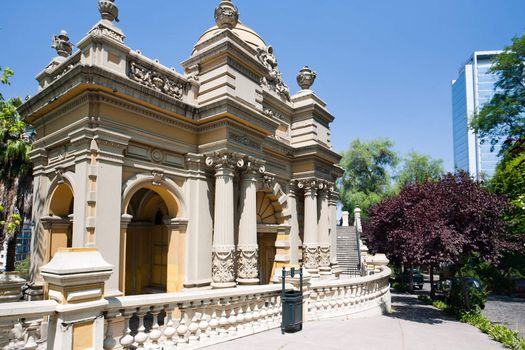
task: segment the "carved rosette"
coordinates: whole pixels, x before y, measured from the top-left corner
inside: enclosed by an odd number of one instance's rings
[[[215,10],[214,16],[216,23],[219,28],[227,28],[232,29],[238,24],[239,20],[239,12],[236,6],[229,0],[223,0],[218,6]]]
[[[239,280],[253,280],[258,278],[258,250],[257,246],[253,247],[248,247],[240,248],[237,253],[238,270],[237,273]]]
[[[213,283],[218,284],[227,284],[235,282],[234,263],[234,246],[230,247],[213,248],[212,253],[212,279]]]
[[[319,249],[319,266],[322,267],[329,267],[330,265],[330,245],[325,245],[327,246],[320,246]]]
[[[310,270],[314,270],[318,268],[319,256],[319,250],[317,246],[313,246],[309,247],[303,246],[303,264],[306,269]]]
[[[317,74],[316,72],[311,70],[308,66],[304,66],[300,71],[297,77],[297,82],[299,86],[300,86],[302,90],[309,90],[315,81]]]

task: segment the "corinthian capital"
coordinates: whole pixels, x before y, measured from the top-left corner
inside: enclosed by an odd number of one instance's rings
[[[233,152],[216,151],[212,154],[207,156],[205,161],[206,165],[210,167],[214,167],[217,169],[224,168],[228,168],[232,169],[244,167],[245,164],[244,155],[239,153]]]

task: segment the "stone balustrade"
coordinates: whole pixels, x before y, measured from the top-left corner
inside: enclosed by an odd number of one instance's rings
[[[55,340],[63,338],[69,325],[56,326],[57,321],[61,320],[64,313],[69,313],[75,319],[86,321],[80,315],[96,315],[89,321],[100,326],[93,326],[93,343],[104,349],[195,349],[279,327],[281,322],[281,285],[248,286],[216,290],[202,290],[171,293],[103,298],[97,302],[63,305],[53,300],[0,305],[0,324],[11,329],[9,341],[3,343],[4,349],[46,349],[71,349],[75,346],[67,347]],[[389,277],[391,272],[387,266],[380,266],[377,273],[359,278],[314,281],[305,285],[305,321],[312,321],[333,318],[350,318],[379,315],[390,311]],[[294,285],[288,284],[285,289],[292,290]],[[46,333],[49,337],[46,345]],[[64,334],[58,334],[63,329]]]
[[[390,291],[389,278],[392,270],[385,266],[381,266],[378,273],[363,277],[335,280],[321,280],[312,282],[310,289],[310,294],[308,300],[308,312],[307,319],[311,321],[332,318],[351,318],[380,315],[390,311]]]

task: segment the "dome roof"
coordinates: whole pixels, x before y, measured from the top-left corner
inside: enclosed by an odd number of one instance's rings
[[[264,48],[267,46],[263,39],[253,30],[239,22],[231,31],[239,37],[253,48],[255,49],[260,48]],[[225,29],[221,29],[216,25],[209,29],[200,37],[198,41],[195,45],[196,46],[206,41]],[[192,55],[196,53],[196,49],[194,46],[192,53]]]

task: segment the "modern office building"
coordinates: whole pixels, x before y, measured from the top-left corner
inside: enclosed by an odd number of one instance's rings
[[[458,78],[452,82],[453,124],[454,162],[455,168],[467,171],[476,178],[490,177],[494,174],[497,164],[500,145],[492,146],[490,140],[483,140],[469,128],[470,120],[475,113],[479,112],[485,103],[489,102],[493,95],[497,76],[489,72],[494,57],[502,51],[478,51],[460,68]]]

